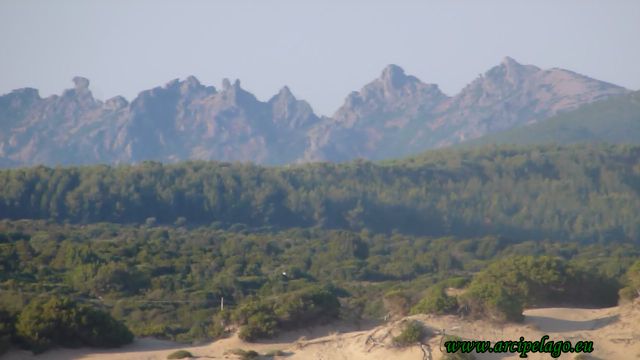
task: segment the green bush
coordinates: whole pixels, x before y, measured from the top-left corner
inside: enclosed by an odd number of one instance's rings
[[[67,298],[53,297],[46,301],[37,299],[30,302],[20,314],[16,326],[16,332],[21,341],[30,349],[36,353],[44,351],[54,345],[66,347],[76,347],[84,345],[100,347],[114,347],[129,343],[133,340],[133,335],[123,324],[104,312],[80,305]]]
[[[312,286],[267,300],[251,300],[244,303],[235,310],[231,317],[240,327],[239,335],[242,340],[249,341],[274,336],[279,329],[293,329],[306,326],[336,318],[339,314],[340,304],[334,293],[323,287]],[[214,324],[211,330],[219,334],[220,329]]]
[[[426,293],[425,297],[421,300],[412,308],[411,313],[416,314],[420,313],[441,315],[454,313],[458,307],[458,303],[455,297],[448,296],[445,291],[444,286],[440,285],[436,285],[429,288]]]
[[[617,281],[606,277],[589,269],[579,267],[562,259],[548,256],[537,257],[529,256],[513,256],[493,263],[474,277],[465,294],[460,298],[464,308],[469,310],[472,315],[500,321],[519,321],[523,319],[522,313],[523,307],[550,306],[556,304],[571,303],[576,305],[593,306],[614,306],[618,298]]]
[[[521,322],[524,318],[522,313],[524,308],[522,300],[518,297],[508,292],[505,288],[498,284],[492,283],[476,282],[471,285],[463,298],[465,308],[469,309],[473,317],[480,318],[487,318],[491,320],[502,322],[510,321]]]
[[[213,338],[216,339],[222,338],[228,335],[226,328],[230,321],[230,313],[227,311],[222,311],[217,313],[213,316],[212,321],[208,329],[208,335]]]
[[[287,353],[281,350],[277,349],[276,350],[272,350],[268,351],[264,354],[266,357],[285,356],[286,356]]]
[[[426,330],[422,324],[418,321],[413,320],[406,323],[403,328],[401,333],[397,336],[393,338],[394,345],[402,347],[414,345],[423,341],[427,334]]]
[[[274,336],[277,332],[277,322],[274,316],[269,313],[257,313],[248,318],[246,325],[245,325],[240,328],[238,335],[243,341],[253,341],[260,338],[268,338]]]
[[[259,358],[260,354],[253,350],[234,349],[227,351],[230,353],[237,356],[242,360],[251,360]]]
[[[628,286],[621,289],[620,288],[619,295],[619,303],[622,304],[632,302],[638,295],[637,290],[629,286]]]
[[[311,324],[325,321],[336,318],[339,314],[340,304],[336,296],[328,289],[316,286],[312,286],[283,296],[276,301],[274,305],[274,312],[281,326],[285,328],[292,328],[305,327]]]
[[[631,290],[635,292],[635,296],[631,298],[640,297],[640,260],[638,260],[629,268],[626,274],[627,280],[629,285],[628,286]]]
[[[179,359],[192,358],[193,356],[189,351],[183,350],[179,350],[172,353],[167,356],[167,359]]]

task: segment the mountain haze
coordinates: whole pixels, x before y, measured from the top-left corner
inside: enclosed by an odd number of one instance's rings
[[[436,85],[424,84],[414,77],[405,75],[399,67],[391,66],[384,70],[380,78],[365,86],[360,92],[352,93],[334,116],[334,121],[326,125],[311,143],[316,145],[305,159],[312,160],[345,160],[356,157],[380,159],[406,156],[429,149],[447,146],[495,132],[526,124],[536,123],[560,112],[572,110],[581,105],[614,95],[627,93],[626,89],[562,69],[543,70],[531,65],[522,65],[507,56],[499,66],[494,67],[468,85],[457,95],[449,97],[441,93]]]
[[[522,125],[535,123],[555,115],[604,98],[627,93],[626,89],[562,69],[543,70],[531,65],[523,65],[507,57],[503,61],[472,82],[455,96],[447,96],[434,84],[427,84],[395,65],[386,66],[379,78],[347,96],[344,104],[330,118],[317,116],[308,103],[295,97],[287,86],[267,101],[261,101],[235,81],[224,80],[221,89],[203,85],[194,77],[169,82],[165,86],[143,91],[130,102],[119,96],[103,102],[94,98],[89,88],[89,79],[74,77],[74,87],[60,94],[41,99],[36,89],[19,89],[0,97],[0,166],[9,167],[45,164],[133,163],[149,160],[170,162],[189,159],[207,159],[227,161],[249,161],[265,164],[281,164],[305,161],[343,161],[356,158],[379,159],[406,156],[432,148],[443,147]]]

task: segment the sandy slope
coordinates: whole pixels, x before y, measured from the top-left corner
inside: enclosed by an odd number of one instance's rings
[[[30,359],[52,360],[73,359],[115,360],[132,359],[165,359],[168,354],[177,349],[186,349],[199,358],[232,359],[237,357],[224,353],[233,348],[252,349],[262,353],[276,349],[284,351],[288,354],[283,359],[363,360],[368,359],[388,359],[411,360],[423,358],[423,352],[417,345],[403,350],[390,347],[391,339],[399,330],[406,319],[417,319],[437,333],[455,334],[467,339],[488,340],[518,340],[520,336],[533,341],[548,333],[552,340],[594,340],[595,359],[640,359],[640,301],[636,304],[604,309],[549,308],[525,311],[526,319],[524,324],[498,326],[482,321],[472,321],[462,320],[454,316],[417,316],[378,326],[364,324],[360,331],[348,324],[335,324],[329,327],[320,327],[296,333],[288,333],[270,342],[255,344],[247,344],[235,337],[200,346],[180,346],[170,342],[148,339],[139,339],[130,345],[116,350],[100,351],[88,349],[66,350],[53,350],[36,357],[27,352],[15,351],[5,356],[7,360]],[[424,350],[430,350],[434,359],[441,359],[440,345],[441,335],[435,335]],[[480,354],[477,359],[517,359],[519,355],[503,354]],[[529,359],[551,359],[548,354],[530,354]],[[560,359],[573,359],[575,355],[563,355]]]

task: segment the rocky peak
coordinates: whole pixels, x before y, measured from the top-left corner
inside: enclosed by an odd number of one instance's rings
[[[79,104],[81,108],[89,109],[97,105],[99,102],[94,99],[89,87],[90,82],[89,79],[79,76],[75,76],[72,80],[74,84],[74,89],[69,89],[64,91],[62,97],[58,100],[70,104],[75,103]]]
[[[228,78],[224,78],[222,82],[222,87],[223,91],[228,92],[242,90],[241,85],[240,79],[236,79],[232,85],[230,81]]]
[[[292,99],[295,100],[295,98],[292,93],[289,87],[285,85],[279,91],[277,96],[280,98]]]
[[[524,66],[511,57],[507,56],[506,56],[502,59],[501,64],[501,66],[508,67],[519,67]]]
[[[292,128],[296,128],[302,126],[307,125],[313,122],[317,119],[310,105],[306,102],[301,100],[297,100],[288,87],[284,86],[278,93],[270,99],[268,103],[271,107],[272,114],[274,123],[281,125],[286,125]]]
[[[217,90],[212,86],[206,86],[200,83],[200,81],[194,76],[189,76],[184,80],[179,83],[179,88],[181,95],[185,96],[188,95],[202,95],[202,94],[206,95],[215,94]]]
[[[241,87],[241,83],[239,79],[236,79],[232,84],[226,77],[223,81],[222,86],[223,90],[219,94],[219,98],[229,105],[236,105],[243,104],[251,106],[258,102],[254,95],[246,91]]]
[[[86,91],[88,90],[90,82],[89,79],[83,77],[77,76],[72,79],[72,80],[75,86],[75,89],[77,92]]]
[[[448,97],[440,91],[437,85],[425,84],[415,77],[406,74],[402,68],[392,64],[384,68],[380,77],[365,86],[358,92],[353,92],[348,95],[343,106],[335,113],[334,118],[348,126],[354,125],[361,119],[365,119],[372,115],[379,113],[409,113],[414,114],[423,109],[433,108],[439,104]]]
[[[400,67],[394,64],[390,64],[384,69],[380,78],[383,83],[384,84],[389,87],[398,88],[403,86],[409,78],[405,74],[404,70]]]
[[[516,84],[525,81],[530,77],[541,71],[541,69],[532,65],[525,65],[521,64],[512,58],[507,56],[502,61],[499,65],[494,67],[487,71],[485,75],[486,78],[491,81],[505,81],[512,84]]]
[[[195,89],[198,89],[203,87],[197,78],[193,76],[188,76],[184,81],[180,82],[180,89],[181,93],[186,93]]]
[[[114,111],[124,108],[128,105],[128,101],[122,96],[116,96],[105,101],[105,108],[109,110]]]
[[[269,103],[273,106],[286,106],[294,103],[297,101],[296,97],[292,94],[291,90],[285,85],[278,93],[269,100]]]
[[[231,84],[229,79],[228,78],[224,78],[222,81],[222,87],[223,91],[229,91],[231,88]]]

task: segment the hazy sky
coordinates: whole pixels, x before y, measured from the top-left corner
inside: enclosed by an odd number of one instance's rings
[[[350,91],[357,90],[379,75],[384,66],[392,62],[426,82],[439,84],[443,91],[451,95],[509,55],[522,63],[565,68],[633,89],[640,89],[640,0],[514,1],[467,0],[419,1],[306,1],[302,0],[282,1],[259,0],[253,1],[163,1],[157,0],[57,1],[0,0],[0,93],[27,86],[38,88],[43,97],[72,87],[71,78],[76,75],[89,77],[94,96],[103,100],[119,94],[131,99],[140,91],[166,83],[172,79],[194,75],[204,83],[219,88],[222,78],[240,78],[243,87],[265,101],[286,84],[297,97],[309,101],[318,113],[331,115]]]

